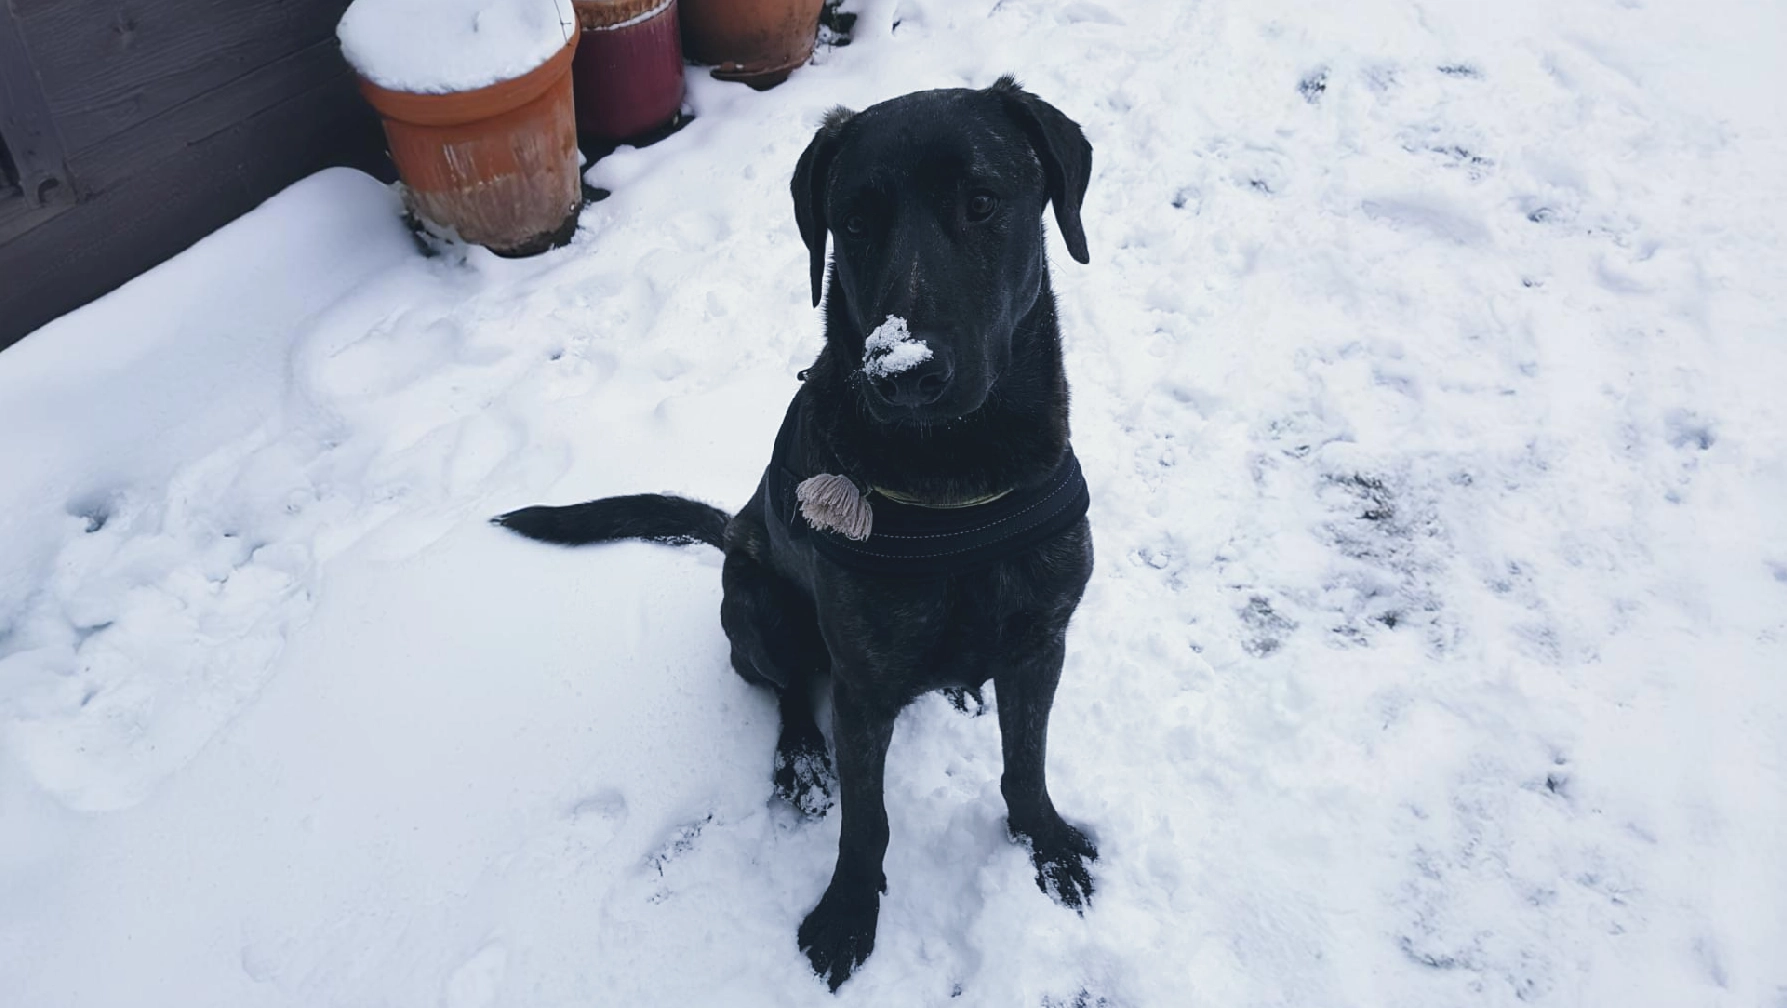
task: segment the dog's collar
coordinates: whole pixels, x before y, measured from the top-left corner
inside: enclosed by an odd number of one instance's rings
[[[896,503],[912,506],[942,510],[951,510],[989,504],[1002,498],[1013,491],[1008,489],[956,502],[933,502],[875,485],[870,485],[871,492]]]
[[[859,572],[900,577],[933,578],[972,572],[1019,555],[1068,530],[1087,514],[1090,492],[1071,446],[1048,477],[1033,486],[1016,488],[958,505],[945,507],[905,500],[874,487],[868,537],[855,540],[829,528],[817,527],[803,517],[797,487],[814,475],[795,468],[800,397],[797,393],[779,430],[765,485],[768,509],[794,539],[810,543],[818,553],[839,565]]]
[[[992,503],[1012,492],[1011,488],[993,493],[977,496],[963,501],[942,503],[923,500],[918,497],[871,484],[867,490],[899,504],[938,509],[953,509],[969,507]],[[810,377],[811,367],[797,372],[797,379],[804,383]]]

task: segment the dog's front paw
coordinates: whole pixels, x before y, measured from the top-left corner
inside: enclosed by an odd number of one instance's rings
[[[1098,855],[1094,844],[1077,829],[1063,822],[1058,827],[1032,834],[1013,829],[1014,834],[1030,843],[1038,887],[1060,905],[1081,912],[1089,905],[1094,888],[1088,863],[1096,860]]]
[[[836,779],[830,759],[823,744],[778,747],[775,758],[773,781],[776,795],[789,803],[804,817],[811,820],[822,818],[832,805]]]
[[[842,893],[834,883],[805,919],[798,932],[799,947],[808,957],[814,971],[835,992],[868,957],[874,946],[880,898],[875,891]]]

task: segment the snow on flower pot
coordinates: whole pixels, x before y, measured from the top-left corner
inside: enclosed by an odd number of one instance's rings
[[[570,240],[581,204],[580,156],[577,148],[571,70],[579,35],[569,0],[354,0],[337,29],[345,55],[359,74],[362,93],[380,114],[409,209],[427,225],[509,256],[531,255]]]
[[[742,81],[760,90],[776,86],[812,55],[824,0],[681,0],[684,45],[693,61],[714,65],[713,77]]]
[[[601,141],[618,142],[640,137],[670,124],[680,111],[684,85],[682,52],[678,23],[678,0],[573,0],[583,35],[573,64],[578,129]]]

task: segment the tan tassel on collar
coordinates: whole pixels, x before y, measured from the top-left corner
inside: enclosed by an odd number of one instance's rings
[[[872,508],[862,491],[847,477],[833,474],[819,474],[803,481],[796,487],[796,497],[802,517],[814,528],[835,531],[849,539],[860,542],[869,539],[873,522]]]

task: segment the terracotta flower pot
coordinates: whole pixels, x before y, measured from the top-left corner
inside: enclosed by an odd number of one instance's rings
[[[630,140],[670,124],[680,111],[684,84],[677,0],[574,0],[582,37],[573,67],[578,129],[600,140],[614,142]]]
[[[695,62],[714,65],[713,77],[742,81],[760,90],[777,85],[812,55],[824,0],[681,0],[685,49]]]
[[[581,182],[570,72],[578,36],[574,33],[563,48],[540,66],[523,75],[475,90],[438,94],[389,90],[361,78],[361,91],[382,117],[389,147],[403,183],[406,204],[420,219],[505,256],[526,256],[566,243],[574,232],[581,203]]]

